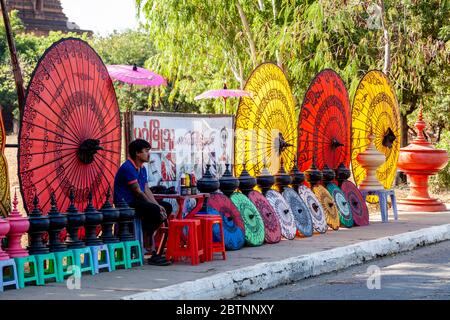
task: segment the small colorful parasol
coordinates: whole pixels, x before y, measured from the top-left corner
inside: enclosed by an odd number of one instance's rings
[[[227,250],[236,250],[240,249],[244,246],[245,242],[245,228],[244,223],[242,219],[238,210],[228,197],[222,194],[216,193],[212,193],[207,201],[207,212],[211,214],[220,214],[222,218],[223,222],[224,236],[225,245]]]
[[[281,233],[283,237],[289,240],[293,240],[295,238],[297,230],[294,217],[289,205],[280,193],[274,190],[269,190],[266,194],[266,198],[276,212],[281,228]]]
[[[353,220],[352,215],[349,204],[345,196],[345,195],[339,187],[333,183],[329,183],[326,188],[333,198],[337,208],[339,215],[341,225],[345,226],[345,227],[349,228],[353,226]]]
[[[317,197],[321,204],[324,210],[326,219],[328,226],[334,230],[338,230],[340,225],[340,221],[339,214],[333,199],[329,192],[321,185],[316,185],[312,190]]]
[[[313,232],[313,225],[310,211],[304,202],[300,197],[293,189],[289,188],[285,188],[282,194],[288,204],[289,204],[294,216],[297,230],[301,236],[307,237],[312,236]]]
[[[327,231],[328,227],[325,217],[324,209],[314,193],[307,186],[301,185],[298,189],[299,196],[302,198],[309,208],[311,214],[313,225],[314,231],[320,233],[324,233]]]
[[[224,113],[226,113],[226,102],[228,98],[233,97],[252,97],[252,93],[248,91],[244,90],[236,89],[228,89],[226,84],[225,82],[223,89],[215,89],[206,91],[199,95],[194,98],[194,100],[206,99],[217,98],[223,98],[224,100]]]
[[[144,68],[138,67],[135,65],[106,65],[109,74],[113,79],[132,85],[137,85],[149,87],[159,86],[163,86],[167,85],[166,80],[160,75],[154,72]]]
[[[264,224],[259,212],[252,202],[243,194],[238,192],[234,192],[230,198],[233,203],[239,211],[244,222],[245,228],[245,236],[246,244],[250,246],[258,246],[263,244],[265,236],[264,229]]]
[[[274,210],[268,201],[260,192],[256,191],[251,191],[248,195],[248,197],[256,207],[260,213],[264,223],[265,233],[265,243],[278,243],[281,239],[281,227],[276,214]]]
[[[365,226],[369,224],[369,214],[367,206],[359,190],[352,182],[348,181],[344,181],[341,186],[341,189],[345,195],[350,207],[354,223],[357,226]]]

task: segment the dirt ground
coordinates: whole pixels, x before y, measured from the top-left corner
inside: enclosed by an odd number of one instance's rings
[[[17,194],[19,201],[19,211],[24,215],[23,203],[20,192],[19,184],[19,180],[17,170],[17,148],[6,148],[5,153],[8,163],[10,185],[11,189],[11,199],[13,199],[14,193],[17,189]],[[408,186],[401,186],[395,188],[396,195],[397,199],[406,197],[409,191]],[[446,203],[450,203],[450,192],[447,192],[438,194],[429,192],[431,196],[437,198]],[[371,215],[379,215],[379,206],[376,204],[368,204],[369,211]],[[7,144],[17,144],[17,135],[8,135],[6,141]]]

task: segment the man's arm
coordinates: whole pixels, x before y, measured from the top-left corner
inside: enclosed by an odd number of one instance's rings
[[[158,205],[159,205],[157,201],[154,197],[154,196],[147,183],[145,185],[145,195],[150,199],[149,201]]]
[[[160,210],[160,213],[163,219],[167,219],[167,216],[164,207],[158,204],[158,203],[149,189],[147,183],[145,189],[146,192],[142,192],[138,183],[134,183],[129,185],[133,193],[136,197],[155,204],[159,206]],[[147,192],[148,189],[149,195]]]
[[[141,190],[138,183],[136,182],[129,185],[130,188],[135,197],[140,199],[154,203],[154,198],[153,196],[153,200],[147,196],[147,194],[141,191]]]

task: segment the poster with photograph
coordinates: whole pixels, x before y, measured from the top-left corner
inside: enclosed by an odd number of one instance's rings
[[[146,139],[151,144],[150,160],[147,166],[149,186],[161,185],[178,187],[181,176],[187,173],[194,173],[197,179],[201,178],[206,169],[206,164],[211,164],[211,173],[219,179],[225,170],[225,163],[233,164],[233,143],[234,135],[233,128],[234,120],[232,115],[208,115],[182,114],[143,112],[133,112],[131,118],[131,141],[137,138]]]

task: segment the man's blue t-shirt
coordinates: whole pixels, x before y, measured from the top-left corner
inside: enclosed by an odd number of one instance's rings
[[[114,203],[118,203],[122,198],[130,205],[135,199],[135,197],[131,190],[130,185],[137,182],[139,185],[142,192],[145,192],[145,185],[147,182],[147,173],[145,167],[137,168],[132,160],[129,159],[122,164],[117,173],[114,180]]]

